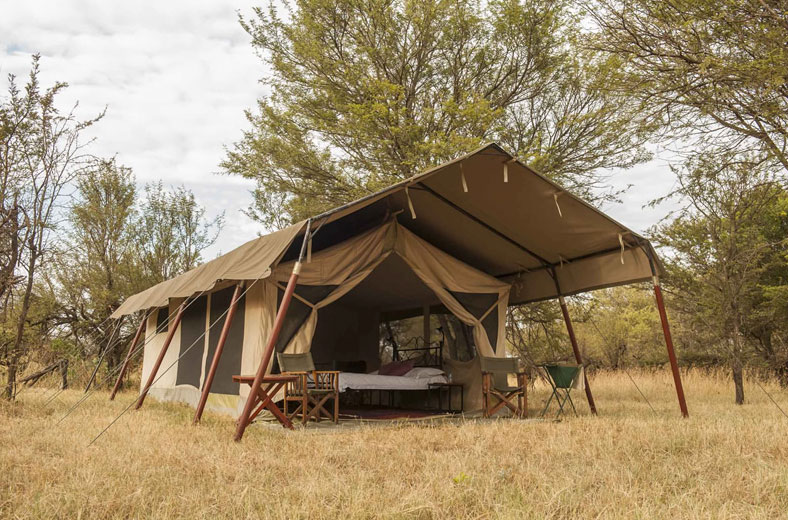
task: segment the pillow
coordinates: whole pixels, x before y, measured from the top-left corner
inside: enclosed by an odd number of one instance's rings
[[[407,360],[403,361],[399,361],[390,363],[383,365],[379,368],[378,373],[380,375],[402,376],[410,372],[413,368],[414,362],[411,360]]]
[[[425,379],[446,374],[443,370],[437,368],[431,367],[415,367],[405,375],[408,377],[419,379]]]

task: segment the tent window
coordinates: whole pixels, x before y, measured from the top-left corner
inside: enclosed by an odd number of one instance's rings
[[[476,318],[480,318],[497,302],[499,295],[495,293],[469,293],[449,291],[462,306]],[[486,332],[494,352],[497,344],[498,334],[498,312],[492,309],[482,321],[482,325]]]
[[[294,296],[291,301],[276,344],[276,352],[282,352],[310,315],[312,309],[307,305]],[[295,291],[296,294],[310,303],[315,304],[323,300],[339,286],[335,285],[314,286],[306,285],[297,285]],[[277,309],[280,305],[285,292],[279,288],[277,295]]]
[[[232,376],[241,373],[241,364],[244,334],[245,299],[243,295],[239,301],[224,347],[211,388],[211,393],[231,395],[238,395],[240,384],[232,381]],[[205,359],[204,373],[208,374],[226,318],[221,316],[229,309],[235,288],[229,287],[211,294],[210,324],[214,324],[209,333],[208,354]]]
[[[179,356],[181,356],[177,364],[176,385],[186,384],[198,388],[200,384],[202,361],[204,350],[204,341],[201,345],[206,327],[207,296],[203,295],[197,299],[184,311],[180,326],[181,331]]]
[[[157,310],[156,333],[162,333],[167,331],[169,323],[169,307],[161,307]]]

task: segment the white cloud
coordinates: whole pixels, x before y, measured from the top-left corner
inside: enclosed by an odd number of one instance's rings
[[[58,79],[71,84],[62,99],[69,102],[80,101],[79,115],[86,119],[107,107],[107,115],[95,128],[95,154],[106,156],[117,154],[120,163],[132,167],[140,184],[160,179],[169,185],[188,185],[212,216],[225,210],[226,226],[219,241],[207,256],[232,249],[264,230],[239,211],[249,205],[252,182],[216,174],[226,146],[239,139],[246,122],[243,113],[264,91],[258,80],[267,72],[237,20],[237,10],[249,15],[253,0],[111,2],[99,0],[33,1],[0,0],[0,74],[16,73],[22,81],[29,71],[31,53],[42,53],[42,79],[46,85]],[[638,231],[645,230],[665,214],[666,209],[641,209],[647,201],[668,191],[673,179],[665,163],[655,161],[626,172],[615,172],[611,180],[616,186],[636,185],[622,197],[625,203],[606,208],[616,219]]]
[[[186,184],[213,216],[225,210],[227,223],[219,242],[206,256],[231,249],[264,230],[239,212],[251,202],[249,181],[216,175],[225,147],[239,138],[246,123],[243,113],[263,93],[259,80],[266,70],[249,43],[250,39],[237,22],[237,10],[249,14],[252,1],[175,2],[113,2],[86,0],[81,1],[13,2],[0,8],[0,74],[16,73],[21,83],[29,72],[30,56],[36,52],[42,53],[42,82],[67,81],[70,86],[61,97],[65,105],[80,100],[78,115],[86,119],[107,108],[107,115],[90,133],[97,138],[92,152],[100,156],[117,155],[120,162],[133,168],[139,184],[160,179],[169,185]]]

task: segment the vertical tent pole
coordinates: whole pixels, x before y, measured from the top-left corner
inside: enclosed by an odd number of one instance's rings
[[[579,365],[583,364],[573,327],[568,311],[568,309],[563,296],[559,296],[559,302],[570,340],[575,358]],[[596,415],[597,413],[594,399],[590,387],[585,370],[583,371],[585,391],[588,403],[592,414]]]
[[[128,368],[134,350],[141,336],[147,322],[148,314],[143,312],[143,316],[132,341],[117,379],[109,398],[112,401],[120,387],[123,378]]]
[[[655,273],[653,277],[654,289],[655,296],[660,316],[664,336],[673,377],[682,417],[688,417],[688,412],[680,374],[676,357],[668,320],[663,299],[658,275]]]
[[[204,382],[200,400],[197,407],[193,421],[193,424],[197,424],[200,420],[214,379],[227,337],[229,336],[230,327],[234,317],[244,284],[243,282],[239,282],[236,286],[221,333],[213,358],[209,371]]]
[[[91,386],[94,382],[101,364],[108,351],[111,350],[113,339],[115,337],[115,333],[119,331],[123,318],[122,316],[117,320],[116,324],[111,333],[106,347],[102,351],[100,355],[96,365],[87,384],[84,392],[87,393]]]
[[[276,316],[275,321],[254,380],[241,415],[238,419],[234,441],[240,441],[249,422],[257,397],[257,393],[267,370],[292,297],[300,272],[310,234],[311,220],[308,220],[299,256],[295,263]]]
[[[559,303],[568,333],[574,356],[578,365],[583,365],[582,359],[574,331],[572,323],[564,297],[561,291],[557,275],[554,268],[550,270],[559,299]],[[592,414],[597,415],[595,403],[585,371],[583,369],[585,391],[590,410]]]
[[[431,332],[430,319],[430,309],[429,305],[423,305],[423,331],[424,347],[428,348],[430,344]]]
[[[138,399],[135,409],[139,409],[141,407],[148,392],[153,383],[159,369],[170,344],[179,325],[186,307],[188,301],[188,297],[181,304],[175,319],[169,326],[168,334],[146,384]]]

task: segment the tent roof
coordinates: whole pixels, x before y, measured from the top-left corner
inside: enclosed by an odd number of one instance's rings
[[[373,194],[312,218],[314,252],[338,243],[380,224],[390,215],[395,215],[399,223],[430,243],[469,265],[512,284],[511,304],[558,297],[557,281],[563,295],[645,280],[651,277],[650,256],[658,273],[662,269],[654,250],[647,240],[517,160],[497,144],[490,143],[452,161],[433,168]],[[186,297],[211,288],[220,280],[246,280],[266,277],[280,260],[291,260],[298,255],[305,222],[256,239],[183,275],[161,283],[126,300],[112,316],[116,317],[146,308],[165,305],[169,297]]]

